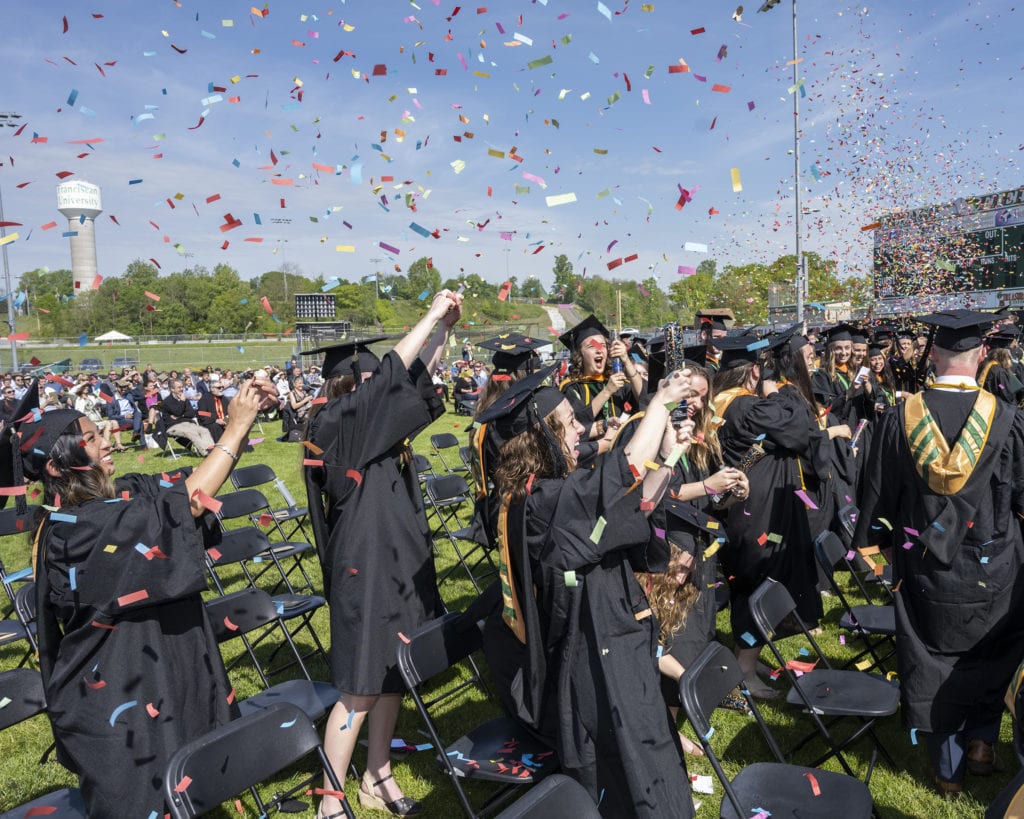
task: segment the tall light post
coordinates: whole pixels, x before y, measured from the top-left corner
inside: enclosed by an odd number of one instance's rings
[[[379,301],[380,285],[380,271],[376,269],[376,266],[384,260],[378,257],[369,259],[369,261],[373,263],[375,267],[374,274],[375,288],[376,300]]]
[[[10,273],[7,243],[1,245],[4,273],[8,320],[11,336],[16,332],[16,325],[15,312]],[[17,121],[22,115],[12,112],[0,112],[0,126],[17,127]],[[0,185],[0,239],[6,237],[6,228],[2,226],[5,220],[3,208],[2,191],[2,185]],[[13,340],[10,342],[11,348],[12,364],[11,368],[15,373],[18,369],[17,350],[17,342]]]
[[[796,265],[795,278],[797,321],[803,322],[807,287],[806,270],[803,260],[801,246],[802,226],[801,187],[800,177],[799,104],[800,92],[798,70],[799,65],[797,19],[797,0],[791,0],[792,9],[793,73],[792,87],[793,105],[793,116],[795,219],[795,251]],[[767,12],[779,4],[782,0],[765,0],[757,12]]]

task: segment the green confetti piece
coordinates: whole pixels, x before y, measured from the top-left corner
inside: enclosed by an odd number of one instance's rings
[[[550,64],[554,61],[550,55],[547,55],[543,57],[529,62],[527,64],[528,69],[535,69]]]
[[[678,402],[669,402],[664,405],[667,411],[671,413],[678,405]]]
[[[683,454],[683,450],[684,448],[682,444],[676,444],[673,448],[668,457],[665,459],[664,464],[666,467],[673,468]]]
[[[598,544],[606,527],[607,523],[603,516],[599,516],[593,530],[590,535],[590,539],[594,544]]]
[[[621,97],[620,92],[615,92],[607,98],[607,104],[611,105],[618,101]]]
[[[893,526],[886,518],[878,518],[879,522],[883,524],[889,531],[893,531]]]
[[[777,544],[781,544],[782,540],[782,535],[775,533],[770,533],[767,537],[768,542],[769,541]]]
[[[578,583],[575,571],[573,570],[568,570],[564,572],[564,582],[567,587],[577,587]]]

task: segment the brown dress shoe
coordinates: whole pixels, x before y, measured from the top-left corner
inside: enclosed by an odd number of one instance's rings
[[[971,774],[981,776],[989,776],[996,768],[996,760],[994,750],[994,743],[978,739],[969,739],[967,749],[967,769]]]
[[[937,793],[943,800],[952,801],[959,799],[963,791],[963,783],[947,781],[935,774],[933,769],[929,765],[928,772]]]

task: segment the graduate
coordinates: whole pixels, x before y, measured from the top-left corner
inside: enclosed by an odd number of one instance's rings
[[[591,315],[560,336],[560,340],[571,353],[568,377],[561,382],[560,388],[572,405],[576,417],[585,427],[584,440],[602,438],[609,429],[618,425],[621,415],[639,411],[644,388],[643,381],[634,361],[630,358],[628,346],[619,339],[608,343],[609,331],[598,319]]]
[[[1024,543],[1019,522],[1024,515],[1024,418],[1015,408],[979,387],[974,376],[984,356],[984,335],[994,316],[963,309],[932,313],[918,320],[936,329],[931,354],[937,377],[929,389],[911,396],[881,418],[870,453],[854,546],[891,548],[896,612],[896,644],[903,719],[909,727],[925,734],[935,790],[947,798],[960,794],[966,774],[987,775],[995,769],[994,744],[998,736],[1005,690],[1024,651],[1024,574]]]
[[[840,324],[827,331],[828,346],[820,366],[811,377],[811,384],[816,400],[837,418],[853,427],[862,418],[869,414],[863,380],[857,380],[858,369],[854,367],[852,360],[855,337],[865,342],[867,338],[849,324]]]
[[[488,661],[504,701],[513,714],[556,747],[562,770],[584,785],[605,816],[688,817],[694,814],[679,744],[661,696],[656,657],[659,631],[634,571],[665,570],[669,548],[663,540],[652,542],[648,516],[662,497],[671,469],[656,464],[670,457],[679,441],[667,409],[693,393],[687,374],[676,372],[663,381],[627,447],[599,456],[590,468],[573,469],[583,427],[575,418],[571,405],[557,389],[540,387],[546,370],[518,383],[480,419],[497,427],[504,438],[495,477],[503,501],[498,532],[503,602],[500,615],[489,618],[485,634]]]
[[[167,762],[179,746],[231,720],[235,701],[200,594],[207,590],[204,540],[197,520],[205,513],[204,499],[215,495],[235,465],[259,409],[277,397],[269,381],[245,381],[233,401],[231,417],[219,441],[195,469],[166,476],[131,474],[115,479],[110,442],[101,437],[94,423],[74,409],[20,413],[16,433],[3,439],[11,445],[4,484],[24,488],[22,476],[43,482],[43,501],[33,547],[40,667],[59,761],[78,775],[87,814],[94,819],[164,815],[163,776]]]
[[[728,337],[716,342],[722,350],[721,368],[714,381],[716,414],[725,420],[718,433],[725,463],[743,470],[749,479],[750,493],[745,501],[730,507],[726,525],[728,542],[719,552],[722,567],[730,582],[730,615],[739,663],[752,695],[766,700],[780,695],[756,677],[757,661],[762,643],[749,610],[749,597],[768,576],[784,584],[794,599],[800,618],[813,629],[823,613],[817,586],[817,566],[805,501],[795,493],[807,491],[801,463],[811,463],[821,432],[810,429],[807,409],[778,395],[778,382],[762,379],[759,351],[770,343],[746,337]],[[823,432],[828,438],[850,434],[845,424]]]
[[[1000,328],[998,332],[989,333],[984,339],[989,351],[979,369],[977,381],[983,388],[1002,400],[1015,406],[1020,406],[1024,398],[1024,385],[1018,376],[1019,364],[1013,361],[1010,352],[1010,346],[1016,339],[1019,331],[1011,324],[1008,328]]]
[[[416,470],[412,466],[408,441],[445,411],[430,378],[460,312],[461,295],[444,289],[435,296],[424,318],[380,360],[367,347],[383,338],[341,344],[327,350],[323,368],[325,378],[350,375],[353,389],[323,405],[309,423],[306,446],[313,464],[305,472],[311,521],[323,567],[330,607],[332,681],[342,694],[327,720],[325,749],[335,770],[346,771],[364,720],[369,715],[367,767],[357,796],[361,805],[403,816],[420,813],[420,803],[404,795],[391,773],[390,745],[405,687],[397,670],[396,653],[400,633],[410,632],[440,613],[429,526],[426,521]],[[334,795],[325,795],[319,808],[319,817],[341,816],[341,804]]]

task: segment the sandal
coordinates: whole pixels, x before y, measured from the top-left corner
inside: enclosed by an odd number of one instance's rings
[[[384,811],[396,816],[416,816],[422,811],[422,804],[406,795],[391,802],[387,802],[382,798],[372,793],[372,789],[378,787],[385,782],[394,778],[391,773],[385,777],[372,783],[370,792],[364,790],[366,779],[361,783],[358,794],[358,800],[361,807]]]
[[[720,707],[748,715],[752,713],[745,698],[737,687],[727,695],[720,704]]]
[[[346,815],[343,809],[334,813],[328,814],[322,813],[323,808],[323,804],[322,800],[316,814],[315,819],[338,819]]]

